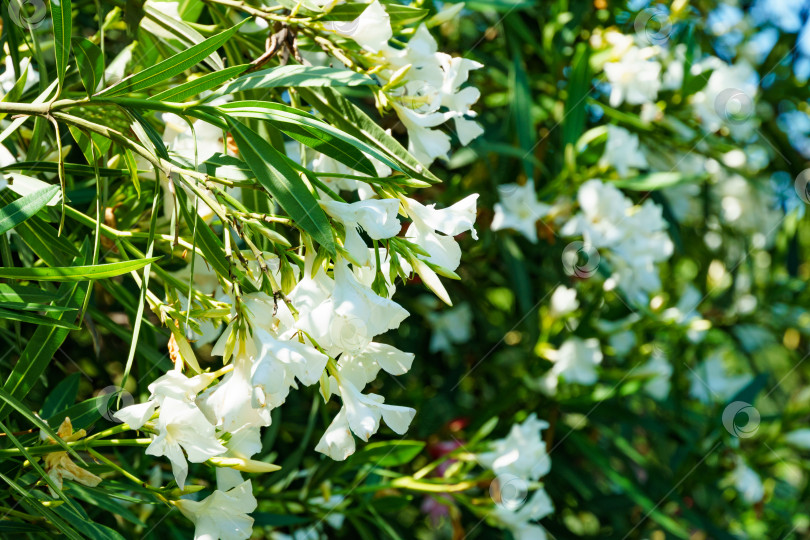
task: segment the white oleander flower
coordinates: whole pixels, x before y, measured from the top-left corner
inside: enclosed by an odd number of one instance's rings
[[[562,317],[571,313],[579,308],[579,302],[577,298],[577,293],[576,289],[567,287],[563,285],[559,285],[553,292],[550,299],[550,314],[555,317]]]
[[[385,82],[396,81],[386,92],[389,102],[409,134],[409,151],[427,167],[437,158],[447,159],[450,148],[450,136],[434,128],[452,119],[455,124],[455,131],[462,145],[466,145],[483,133],[482,127],[472,119],[477,115],[470,109],[480,97],[480,92],[474,87],[461,87],[467,82],[470,70],[479,69],[483,65],[469,59],[454,57],[438,51],[438,46],[424,23],[418,27],[403,50],[387,45],[393,35],[390,18],[381,4],[375,0],[351,23],[325,23],[325,29],[353,40],[368,53],[367,60],[375,66],[375,75]]]
[[[600,161],[601,164],[613,167],[619,175],[623,177],[627,176],[631,169],[646,169],[648,165],[645,155],[641,150],[638,135],[633,133],[622,127],[611,124],[607,126],[607,130],[608,134],[605,149]]]
[[[300,342],[296,339],[277,339],[261,329],[256,329],[253,334],[260,349],[256,361],[253,365],[251,377],[252,384],[259,392],[253,394],[254,405],[266,410],[268,415],[270,410],[284,403],[289,393],[290,388],[297,388],[297,381],[307,386],[317,383],[327,365],[328,357],[310,345]]]
[[[368,52],[377,53],[388,47],[388,42],[393,36],[390,21],[390,17],[378,0],[373,0],[368,6],[351,24],[331,22],[324,24],[324,28],[346,38],[352,39]]]
[[[189,462],[200,463],[223,453],[227,450],[217,439],[214,427],[195,404],[171,397],[167,397],[162,401],[156,427],[158,433],[144,452],[157,457],[164,456],[170,460],[177,485],[182,489],[185,485],[188,469],[188,464],[183,453],[185,449]]]
[[[705,87],[692,97],[692,104],[704,130],[708,132],[715,132],[723,127],[727,128],[732,137],[740,141],[746,141],[754,134],[757,124],[757,115],[754,109],[759,85],[759,76],[754,68],[744,60],[730,66],[716,57],[709,57],[694,68],[699,71],[711,70],[711,74]]]
[[[511,509],[504,505],[496,505],[491,515],[500,526],[509,530],[515,540],[546,540],[547,536],[545,529],[541,526],[532,522],[543,518],[554,512],[553,504],[544,489],[539,489],[534,492],[527,502],[517,509]]]
[[[468,342],[472,336],[473,330],[472,324],[473,314],[469,304],[463,303],[454,308],[428,313],[426,317],[432,331],[429,347],[430,352],[451,352],[454,346]]]
[[[474,240],[478,238],[474,225],[476,214],[476,202],[479,194],[473,194],[445,209],[436,209],[435,204],[429,205],[424,205],[413,199],[405,198],[405,205],[408,213],[413,222],[407,231],[406,238],[422,247],[430,256],[427,260],[432,263],[454,271],[460,264],[461,250],[453,237],[469,230]]]
[[[731,482],[742,498],[746,503],[752,505],[761,501],[764,497],[764,486],[760,477],[756,472],[745,463],[743,459],[738,456],[735,459],[735,467],[727,477],[727,481]]]
[[[361,200],[369,199],[375,196],[375,192],[369,184],[360,180],[328,175],[340,175],[365,176],[365,174],[355,170],[324,154],[318,152],[310,164],[310,169],[314,172],[324,174],[318,177],[322,182],[333,190],[338,192],[342,190],[349,191],[356,191]],[[377,177],[389,177],[392,173],[390,167],[373,158],[369,158],[377,171]]]
[[[722,353],[716,353],[694,369],[690,374],[691,382],[690,395],[704,403],[721,402],[726,402],[736,395],[742,389],[749,384],[752,379],[752,375],[733,375],[728,372],[724,364]]]
[[[248,480],[227,491],[216,490],[210,495],[201,501],[182,499],[174,502],[175,506],[189,519],[195,524],[194,540],[247,540],[251,536],[254,519],[247,515],[257,508],[257,501],[253,495],[251,482]]]
[[[548,423],[537,418],[536,414],[532,413],[523,423],[513,425],[507,437],[491,442],[490,451],[476,455],[478,462],[483,466],[492,470],[497,475],[513,475],[521,479],[535,481],[548,473],[551,467],[551,462],[547,452],[546,445],[542,438],[542,430],[549,427]]]
[[[376,295],[372,289],[360,283],[344,261],[337,260],[334,266],[334,281],[319,272],[315,278],[304,277],[288,297],[301,315],[295,327],[306,332],[333,357],[343,352],[355,353],[363,350],[375,336],[398,327],[410,313],[394,301]]]
[[[703,299],[703,295],[693,285],[689,284],[685,288],[676,305],[663,311],[662,318],[667,321],[670,321],[682,327],[687,329],[687,338],[694,343],[702,341],[708,328],[707,321],[703,319],[697,308]]]
[[[655,50],[651,48],[641,49],[633,45],[618,61],[605,63],[604,72],[611,86],[610,103],[611,107],[617,107],[625,102],[631,105],[639,105],[651,102],[655,100],[661,87],[661,63],[650,59]]]
[[[573,216],[560,230],[563,235],[582,234],[585,244],[598,249],[609,248],[598,253],[610,262],[611,274],[604,287],[608,290],[619,286],[633,302],[642,302],[646,295],[661,288],[656,264],[670,258],[674,248],[667,232],[667,222],[663,219],[661,207],[647,199],[641,206],[635,206],[615,186],[603,183],[599,180],[589,180],[580,187],[578,194],[580,212]]]
[[[349,381],[359,390],[363,389],[365,385],[375,380],[380,370],[395,376],[407,373],[411,368],[415,355],[398,349],[390,345],[371,342],[361,352],[353,354],[349,353],[342,354],[338,361],[338,372],[341,379]],[[329,387],[333,392],[337,389]]]
[[[810,428],[802,428],[790,432],[785,435],[785,442],[803,450],[810,450]]]
[[[14,76],[13,59],[11,55],[7,55],[4,61],[5,69],[0,76],[0,89],[3,95],[8,94],[13,88],[17,81]],[[39,74],[31,65],[31,58],[25,57],[20,59],[20,77],[25,72],[26,78],[23,90],[24,92],[30,89],[39,83]]]
[[[643,386],[644,391],[653,398],[660,401],[666,399],[669,394],[671,385],[670,380],[673,372],[673,368],[669,361],[662,355],[655,354],[642,366],[633,372],[637,375],[642,376],[647,379]]]
[[[113,416],[120,421],[126,423],[133,429],[138,429],[151,418],[157,408],[163,404],[166,399],[170,398],[193,405],[197,395],[213,381],[215,376],[209,373],[204,373],[188,378],[179,371],[171,370],[147,386],[151,393],[150,399],[143,403],[131,405],[116,412]]]
[[[371,288],[377,273],[377,269],[376,254],[374,248],[369,248],[369,266],[353,266],[352,270],[358,282],[367,287]],[[392,259],[389,252],[380,247],[380,271],[383,275],[388,293],[388,298],[392,298],[396,291],[396,285],[391,279],[391,265]],[[413,270],[408,261],[401,257],[397,257],[398,264],[406,275],[410,275]]]
[[[507,184],[498,186],[500,201],[494,205],[495,214],[491,226],[491,230],[513,229],[519,232],[533,243],[537,243],[537,233],[536,222],[548,214],[551,207],[538,201],[533,180],[529,180],[522,186],[515,184]]]
[[[260,427],[256,426],[247,426],[230,433],[230,438],[225,444],[227,451],[220,457],[227,458],[238,458],[246,461],[262,450],[261,433]],[[244,480],[239,470],[230,467],[222,466],[217,466],[215,470],[218,490],[222,491],[226,491],[244,482]]]
[[[362,266],[367,266],[371,262],[369,249],[365,242],[359,234],[358,229],[364,230],[369,237],[375,240],[387,239],[397,235],[402,227],[397,217],[400,204],[399,199],[372,199],[353,203],[344,203],[332,200],[322,202],[321,205],[329,215],[343,224],[345,228],[345,247],[352,259]]]
[[[228,373],[215,385],[200,395],[197,401],[199,406],[210,422],[219,429],[231,433],[245,427],[270,426],[270,411],[263,407],[254,407],[255,386],[252,380],[252,373],[254,369],[254,364],[258,359],[253,355],[242,350],[234,354],[232,361],[234,366],[232,371]],[[264,332],[258,328],[255,333]]]
[[[418,161],[427,166],[431,164],[438,158],[445,160],[449,159],[448,155],[451,148],[451,143],[449,135],[437,129],[432,129],[446,122],[451,117],[447,113],[437,112],[420,113],[395,102],[393,107],[399,118],[408,131],[408,150]]]
[[[565,341],[561,346],[559,350],[548,353],[549,359],[553,361],[554,365],[546,377],[545,383],[550,391],[555,391],[560,377],[568,383],[576,383],[584,385],[594,385],[598,379],[597,367],[601,362],[603,358],[598,339],[592,338],[584,340],[577,337],[572,337]]]
[[[580,212],[574,215],[561,229],[561,233],[566,236],[581,234],[586,243],[598,248],[603,247],[610,247],[617,244],[627,236],[629,224],[627,217],[632,207],[632,202],[617,188],[611,184],[606,184],[596,178],[586,182],[579,188],[577,198],[580,208]]]
[[[366,442],[379,428],[381,418],[396,433],[402,435],[406,432],[416,412],[413,408],[384,404],[384,397],[374,394],[363,394],[348,380],[330,378],[330,385],[336,385],[343,402],[343,406],[318,443],[315,449],[338,461],[344,460],[355,452],[355,443],[351,433]]]

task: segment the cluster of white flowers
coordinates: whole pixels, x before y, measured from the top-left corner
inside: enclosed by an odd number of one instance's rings
[[[542,431],[550,426],[546,421],[539,420],[533,412],[523,423],[513,425],[507,437],[492,442],[489,451],[476,455],[478,462],[495,473],[498,490],[496,504],[490,515],[495,524],[510,531],[516,540],[543,540],[547,537],[545,529],[535,522],[551,514],[554,510],[553,503],[543,487],[537,488],[524,502],[524,490],[528,490],[529,482],[536,482],[550,471],[551,461],[548,455],[546,445],[542,438]]]
[[[608,260],[611,266],[611,275],[605,285],[609,289],[617,286],[635,302],[660,289],[660,278],[655,264],[668,260],[673,251],[673,245],[666,231],[668,223],[662,218],[662,208],[649,199],[638,207],[616,187],[594,178],[583,184],[578,191],[579,211],[561,228],[561,233],[566,236],[582,235],[585,244],[600,251],[600,255]]]
[[[389,45],[393,32],[388,14],[378,0],[374,0],[352,23],[326,23],[325,29],[355,41],[367,54],[363,57],[371,67],[370,71],[382,81],[385,95],[409,134],[409,151],[427,167],[437,158],[447,159],[451,144],[449,135],[435,128],[453,119],[456,134],[460,143],[465,146],[484,132],[481,126],[472,119],[476,113],[471,110],[481,93],[474,87],[460,88],[466,83],[470,71],[483,66],[477,62],[437,51],[437,44],[424,23],[419,26],[404,49],[397,49]]]
[[[355,451],[354,435],[365,441],[377,432],[382,420],[396,433],[404,435],[416,411],[385,403],[383,396],[361,391],[381,370],[396,376],[409,371],[415,356],[372,339],[389,330],[398,328],[409,312],[389,298],[378,295],[371,289],[377,274],[377,251],[367,247],[357,230],[362,229],[374,240],[394,238],[402,228],[397,215],[401,209],[412,219],[406,237],[422,246],[427,255],[400,262],[409,274],[412,267],[441,297],[450,300],[432,267],[454,271],[460,262],[461,250],[452,236],[474,230],[475,195],[447,209],[426,206],[412,199],[371,199],[354,203],[322,202],[328,214],[344,226],[343,246],[350,261],[338,256],[329,275],[327,268],[315,264],[314,251],[306,257],[305,270],[287,298],[289,304],[262,292],[244,293],[239,299],[227,295],[198,258],[194,284],[204,294],[216,294],[233,304],[232,321],[217,341],[211,353],[233,361],[217,373],[200,373],[189,378],[178,369],[166,373],[149,386],[150,400],[122,409],[115,416],[137,430],[149,422],[157,411],[157,419],[148,425],[156,433],[146,452],[154,456],[166,456],[170,460],[178,486],[184,487],[190,462],[210,461],[221,466],[217,470],[218,489],[202,503],[181,501],[183,514],[196,517],[198,536],[229,526],[224,518],[211,520],[206,508],[230,501],[241,510],[232,518],[234,539],[250,532],[246,515],[256,503],[251,503],[250,482],[244,482],[238,471],[270,472],[275,466],[249,459],[261,451],[260,429],[271,424],[270,411],[286,401],[291,389],[321,383],[321,392],[326,401],[334,393],[344,404],[314,449],[337,460],[344,460]],[[391,254],[384,254],[379,260],[389,296],[396,290],[390,275]],[[238,302],[246,315],[249,332],[239,331]],[[269,270],[279,280],[279,261],[268,253]],[[230,502],[221,507],[228,513]]]
[[[594,385],[598,379],[597,366],[602,363],[603,356],[598,339],[592,338],[584,340],[578,337],[572,337],[564,341],[558,350],[549,350],[545,352],[545,356],[554,363],[552,368],[541,381],[542,388],[548,393],[553,395],[556,391],[561,377],[565,382],[586,385]]]
[[[748,466],[740,456],[735,456],[734,461],[734,467],[727,477],[726,482],[730,483],[745,503],[753,505],[763,500],[765,494],[763,482],[758,473]]]
[[[495,214],[491,226],[492,230],[512,229],[517,231],[533,243],[537,243],[537,222],[547,215],[551,207],[539,201],[535,189],[534,181],[530,180],[523,185],[515,184],[507,184],[498,186],[500,201],[494,205]]]
[[[320,205],[338,229],[340,248],[331,262],[317,258],[315,249],[306,249],[303,272],[293,264],[284,293],[241,292],[221,279],[200,255],[193,255],[193,279],[190,265],[172,275],[190,288],[177,292],[182,314],[209,305],[231,307],[230,321],[224,332],[217,317],[184,318],[186,336],[198,346],[215,341],[211,354],[223,357],[225,367],[215,372],[184,374],[182,359],[168,372],[149,385],[149,400],[120,410],[115,416],[132,427],[154,433],[146,454],[168,457],[178,486],[184,490],[190,463],[210,462],[216,466],[217,489],[202,501],[182,499],[175,504],[196,525],[195,538],[249,538],[253,520],[247,515],[256,508],[250,480],[244,480],[239,472],[270,472],[278,467],[251,458],[262,451],[261,429],[271,424],[271,410],[284,404],[292,389],[318,384],[324,401],[336,395],[343,404],[314,449],[335,460],[344,460],[356,451],[355,436],[367,442],[383,422],[397,434],[405,434],[416,410],[386,403],[384,397],[363,390],[382,370],[394,376],[408,372],[415,356],[373,339],[398,327],[410,313],[392,299],[397,275],[406,280],[414,272],[445,303],[453,305],[438,275],[453,276],[461,261],[461,249],[454,237],[469,231],[475,239],[476,193],[444,210],[398,194],[398,199],[354,178],[323,179],[335,191],[354,191],[360,200],[352,203],[335,200],[319,189]],[[469,108],[480,96],[475,88],[460,88],[478,63],[440,53],[425,24],[419,27],[405,48],[399,51],[388,44],[392,37],[391,23],[382,5],[375,1],[351,25],[328,23],[324,29],[352,38],[363,48],[363,57],[386,86],[382,89],[409,132],[410,151],[427,166],[437,157],[447,158],[450,136],[433,128],[452,118],[463,145],[482,133]],[[193,123],[166,113],[163,142],[174,157],[194,168],[218,154],[234,155],[221,128],[197,120]],[[261,289],[263,270],[270,274],[269,284],[283,283],[282,266],[290,263],[271,253],[244,253],[238,258],[249,263],[244,272]],[[317,172],[351,176],[359,173],[318,152],[305,164]],[[175,181],[162,176],[167,220],[176,212]],[[411,220],[402,238],[418,246],[418,250],[388,244],[403,230],[399,215]],[[215,212],[190,192],[188,199],[207,222],[215,219]],[[371,158],[381,177],[390,175],[391,169]],[[295,143],[286,150],[291,159],[303,161]],[[456,332],[446,339],[457,344],[465,338]],[[315,3],[309,9],[331,9],[330,3]],[[135,132],[143,144],[150,144],[146,134]],[[452,318],[470,316],[463,307]],[[238,188],[228,192],[239,200]],[[432,349],[447,347],[437,342]],[[366,236],[375,243],[369,248]]]

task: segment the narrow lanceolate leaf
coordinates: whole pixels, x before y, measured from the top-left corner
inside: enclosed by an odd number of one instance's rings
[[[186,23],[183,19],[190,21],[196,21],[197,17],[184,18],[177,18],[160,8],[162,2],[151,0],[147,0],[143,5],[144,16],[140,21],[140,29],[152,34],[158,39],[163,40],[169,35],[175,39],[165,42],[174,50],[181,50],[189,48],[204,41],[205,37]],[[213,71],[220,71],[225,68],[222,59],[215,51],[203,60]],[[173,41],[176,39],[181,47],[176,47]],[[182,7],[180,13],[183,13]]]
[[[0,209],[0,235],[5,233],[32,216],[42,209],[60,190],[59,186],[53,185],[20,198],[5,206]]]
[[[220,90],[216,92],[219,96],[247,90],[286,87],[358,86],[363,85],[376,85],[375,81],[366,75],[344,69],[339,69],[321,66],[286,65],[263,70],[243,75]]]
[[[72,282],[103,279],[125,274],[143,267],[159,259],[161,257],[154,257],[145,259],[95,265],[64,267],[52,267],[48,268],[40,267],[33,268],[13,267],[0,267],[0,278],[26,280]]]
[[[74,324],[49,317],[42,316],[35,313],[8,310],[0,307],[0,319],[11,320],[39,325],[52,325],[57,326],[71,330],[78,330],[80,327]]]
[[[300,88],[299,92],[307,102],[340,130],[372,146],[386,155],[389,160],[399,164],[393,168],[403,171],[410,176],[431,183],[440,183],[439,179],[410,154],[402,145],[360,109],[334,89],[326,87],[316,89]],[[387,160],[380,160],[387,164]]]
[[[270,193],[296,224],[309,234],[325,249],[334,255],[336,251],[333,235],[328,219],[315,198],[293,168],[286,161],[285,157],[257,134],[239,122],[225,117],[242,156],[263,187]]]
[[[52,162],[36,161],[20,161],[0,167],[0,172],[11,171],[19,171],[23,173],[42,172],[58,172],[59,164]],[[92,166],[82,164],[68,163],[64,163],[64,169],[65,173],[73,175],[81,175],[94,176],[94,170]],[[126,172],[124,169],[110,168],[99,168],[98,172],[100,176],[120,176]]]
[[[100,48],[88,39],[81,37],[74,37],[72,40],[77,65],[81,79],[85,87],[86,92],[89,96],[93,94],[100,83],[105,66],[103,56]]]
[[[63,87],[71,48],[72,24],[72,17],[71,13],[72,9],[71,0],[51,0],[51,15],[53,20],[54,34],[54,46],[58,80],[60,92]]]
[[[130,177],[133,183],[139,199],[141,195],[141,190],[139,178],[138,168],[136,159],[133,153],[129,149],[125,148],[124,153],[125,162],[129,171]]]
[[[239,65],[226,68],[220,71],[216,71],[193,79],[177,86],[170,88],[153,96],[149,99],[158,101],[177,102],[181,101],[211,89],[238,75],[247,69],[249,65]]]
[[[375,148],[306,112],[282,104],[257,101],[240,101],[222,105],[220,109],[231,116],[256,118],[266,120],[294,139],[346,165],[351,169],[373,176],[377,175],[375,168],[363,153],[365,152],[391,167],[401,170],[397,163]]]
[[[197,64],[228,41],[244,22],[235,25],[235,26],[161,62],[156,65],[122,80],[118,83],[99,92],[97,97],[111,97],[144,90],[178,75]]]
[[[11,399],[6,399],[0,403],[0,420],[4,419],[8,411],[7,405],[14,405],[13,399],[19,399],[26,395],[36,383],[69,333],[68,329],[55,326],[39,326],[34,332],[13,368],[2,389]],[[80,285],[67,283],[63,283],[60,287],[57,294],[63,299],[55,304],[64,307],[75,306],[75,294]],[[70,312],[63,312],[56,317],[61,320],[71,321],[76,315]]]

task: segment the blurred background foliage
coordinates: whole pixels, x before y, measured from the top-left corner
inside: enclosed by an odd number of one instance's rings
[[[437,28],[441,50],[481,62],[485,66],[471,74],[471,84],[481,90],[478,112],[486,134],[431,169],[445,182],[419,192],[419,200],[452,202],[479,192],[478,242],[464,236],[461,280],[448,285],[455,308],[440,307],[427,290],[397,299],[413,314],[389,340],[399,348],[417,353],[413,369],[401,378],[376,381],[370,389],[419,412],[407,438],[419,441],[377,461],[391,446],[375,442],[340,464],[308,451],[332,415],[314,389],[293,394],[265,433],[264,446],[283,470],[253,483],[261,508],[255,513],[257,538],[273,528],[289,533],[328,523],[330,513],[306,498],[330,491],[350,497],[342,527],[326,529],[329,538],[506,538],[508,534],[483,523],[473,501],[489,497],[486,479],[469,494],[453,498],[454,510],[434,523],[422,510],[423,495],[406,489],[376,490],[389,469],[408,475],[435,461],[446,442],[476,451],[484,437],[498,438],[533,412],[552,423],[545,435],[553,465],[544,482],[556,512],[541,522],[553,538],[801,538],[810,536],[810,492],[808,450],[785,444],[785,433],[807,427],[810,414],[807,355],[810,326],[805,202],[795,188],[810,158],[807,77],[810,73],[810,35],[805,2],[648,2],[484,0],[467,2],[461,14]],[[592,177],[618,183],[635,202],[650,199],[662,206],[676,251],[660,268],[662,289],[641,305],[604,286],[605,271],[581,280],[565,271],[559,221],[552,216],[539,222],[537,244],[511,232],[489,230],[499,185],[534,180],[541,200],[569,216],[579,186]],[[711,54],[727,62],[748,61],[760,76],[755,104],[756,136],[742,142],[722,128],[706,134],[689,101],[706,86],[708,75],[686,76],[680,88],[659,93],[656,119],[642,120],[637,106],[611,106],[603,70],[608,48],[602,38],[607,30],[663,36],[660,47],[695,59]],[[97,415],[93,395],[107,385],[121,385],[130,335],[125,323],[137,305],[137,286],[106,281],[95,290],[92,328],[73,332],[49,365],[44,381],[26,396],[26,403],[44,403],[40,413],[46,419],[67,407],[76,426],[102,430],[113,425]],[[93,521],[135,536],[189,537],[190,525],[180,516],[157,506],[148,490],[113,480],[107,485],[116,499],[101,498],[97,488],[72,487]],[[163,46],[139,25],[142,4],[135,0],[106,3],[75,1],[76,23],[95,33],[97,9],[109,19],[107,62],[119,55],[127,34],[136,38],[132,67],[153,65]],[[564,385],[553,397],[542,391],[540,380],[552,365],[546,353],[572,336],[600,339],[604,355],[598,383],[592,386]],[[626,178],[601,165],[605,124],[619,125],[638,135],[648,152],[664,164],[653,173]],[[143,329],[128,390],[137,396],[136,382],[170,366],[165,350],[169,334],[151,315]],[[749,378],[735,395],[697,400],[693,388],[698,365],[719,355],[729,371]],[[135,228],[150,202],[126,182],[110,182],[110,197],[124,210],[116,213],[118,229]],[[723,410],[734,400],[753,404],[762,416],[755,437],[735,437],[723,424]],[[738,455],[758,473],[764,486],[764,500],[752,504],[743,500],[728,481]],[[643,392],[646,377],[639,368],[657,353],[672,365],[671,391],[660,401]],[[222,6],[182,1],[184,17],[204,27],[221,22]],[[263,37],[256,34],[225,45],[225,54],[234,65],[264,50]],[[564,317],[550,312],[550,296],[559,285],[577,289],[578,308]],[[744,179],[746,195],[732,220],[722,192],[731,173]],[[113,450],[138,478],[149,478],[151,466],[139,448]],[[96,190],[91,177],[75,185],[70,200],[90,202]],[[679,156],[699,154],[730,175],[718,174],[703,161],[696,171],[686,169]],[[676,321],[671,312],[691,285],[698,293]],[[0,329],[12,352],[21,338],[10,323]],[[679,206],[683,185],[690,186],[690,219]],[[433,13],[447,5],[426,0],[415,4]],[[401,138],[405,131],[389,118],[381,121]],[[466,463],[447,474],[461,479],[471,468]],[[8,476],[19,462],[0,462],[0,472]],[[736,149],[745,154],[742,163],[723,158]],[[75,228],[69,241],[77,241],[91,230]],[[375,114],[373,100],[358,94],[368,112]],[[84,519],[61,510],[63,519]],[[656,14],[638,26],[639,15]],[[4,41],[14,39],[4,23]],[[208,349],[199,350],[203,368]]]

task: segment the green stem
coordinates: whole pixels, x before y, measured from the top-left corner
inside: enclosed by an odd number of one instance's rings
[[[96,440],[92,441],[84,440],[69,442],[64,443],[77,450],[87,450],[94,447],[114,447],[137,446],[146,446],[153,441],[147,438],[138,438],[136,439],[118,439]],[[26,450],[30,455],[41,455],[56,452],[64,451],[63,447],[54,443],[53,445],[46,445],[27,447]],[[0,457],[9,456],[17,456],[22,455],[22,450],[17,448],[11,448],[0,450]]]

